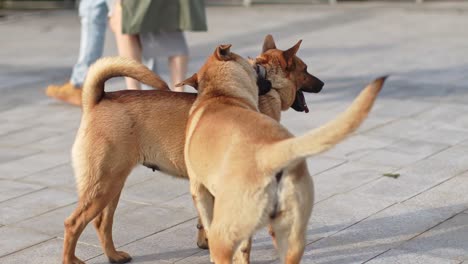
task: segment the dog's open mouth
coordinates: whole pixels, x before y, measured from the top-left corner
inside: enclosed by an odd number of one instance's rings
[[[299,89],[296,93],[296,96],[294,101],[290,108],[292,108],[297,111],[299,112],[303,112],[307,113],[309,112],[303,92],[300,90]]]

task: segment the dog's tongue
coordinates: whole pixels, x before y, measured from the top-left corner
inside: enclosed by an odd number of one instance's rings
[[[298,90],[296,96],[298,98],[299,102],[303,108],[305,112],[306,113],[310,112],[309,111],[304,95],[302,91]]]

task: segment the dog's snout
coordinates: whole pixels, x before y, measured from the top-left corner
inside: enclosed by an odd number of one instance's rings
[[[317,81],[316,89],[316,93],[319,93],[322,89],[324,85],[324,82],[319,79],[315,77],[315,78]]]
[[[309,82],[305,85],[301,87],[301,90],[305,92],[312,93],[319,93],[322,89],[324,86],[324,82],[312,75],[310,75],[310,77]]]

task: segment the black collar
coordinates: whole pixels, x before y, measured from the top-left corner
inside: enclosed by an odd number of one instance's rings
[[[257,85],[259,89],[259,96],[267,94],[272,88],[272,85],[270,81],[266,79],[266,75],[267,73],[265,67],[261,66],[263,65],[255,64],[255,66],[254,68],[257,74]]]

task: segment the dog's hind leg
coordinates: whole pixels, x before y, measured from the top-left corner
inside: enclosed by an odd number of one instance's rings
[[[84,263],[75,256],[75,250],[78,239],[87,224],[95,218],[98,214],[102,212],[105,207],[119,194],[123,186],[126,177],[114,177],[118,180],[108,181],[104,184],[100,184],[88,182],[86,184],[88,188],[82,188],[80,192],[78,205],[74,212],[65,220],[64,244],[63,251],[63,264],[79,264]],[[102,173],[98,174],[102,176],[95,179],[101,179],[105,177]]]
[[[238,193],[237,190],[229,190],[231,191],[220,190],[219,195],[216,196],[214,210],[214,215],[208,235],[210,248],[210,254],[216,263],[227,263],[246,264],[250,263],[251,238],[250,237],[258,226],[262,216],[262,206],[255,200],[248,204],[240,202],[243,198],[236,199],[232,199],[234,193]],[[232,192],[228,195],[226,195],[227,192]]]
[[[280,224],[273,224],[273,228],[276,236],[277,246],[280,255],[281,263],[290,264],[296,264],[300,263],[304,250],[306,240],[305,239],[306,229],[307,225],[297,226],[298,223],[292,223],[291,226],[287,227],[284,222]]]
[[[202,222],[201,221],[200,216],[198,219],[197,230],[198,228],[197,241],[197,246],[201,249],[207,249],[209,248],[208,243],[208,238],[204,227]]]
[[[194,204],[198,212],[199,216],[199,231],[197,239],[197,244],[199,248],[208,248],[209,246],[209,231],[211,223],[213,216],[214,198],[210,192],[202,184],[191,179],[190,182],[190,188]]]
[[[303,255],[306,242],[306,237],[308,221],[312,210],[313,202],[313,185],[312,180],[308,174],[306,174],[301,179],[293,181],[287,177],[283,183],[283,196],[281,200],[282,205],[282,209],[278,216],[271,221],[271,226],[276,238],[276,243],[280,258],[282,263],[291,264],[295,264],[299,263]]]
[[[250,252],[251,250],[252,240],[250,237],[249,239],[242,241],[237,248],[236,252],[234,253],[233,262],[235,264],[246,264],[250,263]]]
[[[132,259],[128,253],[121,251],[117,251],[114,244],[112,235],[113,219],[116,208],[118,204],[121,192],[104,208],[104,209],[94,220],[94,225],[97,231],[103,249],[110,262],[115,263],[125,263],[130,261]]]

